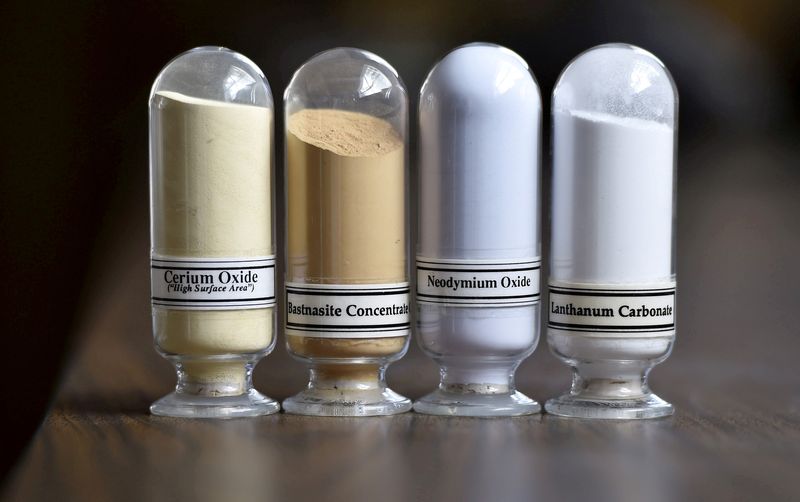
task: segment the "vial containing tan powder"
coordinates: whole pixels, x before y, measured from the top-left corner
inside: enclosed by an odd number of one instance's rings
[[[540,404],[515,389],[514,373],[519,364],[534,351],[539,338],[539,274],[540,268],[539,191],[542,107],[539,88],[526,62],[514,52],[494,44],[478,43],[456,48],[432,69],[421,89],[419,108],[419,237],[417,259],[417,288],[418,338],[421,347],[440,366],[440,387],[414,403],[414,411],[444,415],[479,416],[523,415],[540,412]]]
[[[221,47],[199,47],[178,56],[166,65],[155,81],[150,98],[151,273],[153,331],[157,350],[177,367],[178,382],[174,392],[152,404],[150,412],[160,415],[218,418],[261,415],[279,411],[279,404],[252,388],[252,370],[256,363],[273,349],[275,341],[275,251],[273,233],[273,102],[269,86],[261,70],[244,56]]]
[[[546,411],[557,415],[590,418],[650,418],[673,414],[673,407],[649,391],[648,374],[652,367],[668,358],[675,336],[675,160],[678,99],[674,82],[664,65],[650,53],[630,45],[613,44],[596,47],[578,56],[563,71],[553,91],[553,165],[552,228],[548,339],[552,351],[574,370],[571,392],[546,402]]]
[[[407,265],[406,188],[407,125],[408,103],[406,91],[396,71],[380,57],[360,49],[338,48],[317,54],[296,71],[285,94],[287,216],[286,297],[286,332],[288,352],[311,366],[308,388],[283,402],[286,412],[313,415],[363,416],[393,414],[409,410],[412,402],[389,389],[384,378],[387,365],[405,355],[409,338],[409,287]]]

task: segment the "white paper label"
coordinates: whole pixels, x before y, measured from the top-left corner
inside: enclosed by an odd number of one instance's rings
[[[193,258],[154,256],[151,259],[151,283],[152,305],[174,309],[203,310],[234,310],[264,308],[274,306],[276,302],[275,293],[275,256],[244,258]]]
[[[549,289],[549,329],[569,331],[624,335],[647,336],[663,336],[671,334],[675,329],[675,283],[636,285],[567,284],[551,282]]]
[[[287,334],[303,336],[331,338],[371,338],[404,336],[410,333],[410,316],[409,283],[354,285],[323,285],[299,283],[286,283],[286,322]]]
[[[515,306],[532,305],[538,303],[540,296],[540,260],[536,258],[525,260],[439,260],[417,257],[417,299],[419,303],[480,307]]]

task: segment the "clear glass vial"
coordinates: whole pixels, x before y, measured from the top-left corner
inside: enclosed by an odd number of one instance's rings
[[[523,415],[540,412],[540,404],[515,389],[514,375],[518,365],[534,351],[539,338],[540,206],[539,202],[542,105],[538,85],[525,60],[510,50],[493,44],[477,43],[456,48],[433,67],[421,89],[419,107],[419,236],[417,258],[417,286],[418,340],[424,352],[440,366],[440,387],[414,403],[414,411],[442,415],[479,416]]]
[[[389,389],[384,378],[387,365],[405,355],[409,338],[409,300],[406,211],[408,102],[406,91],[396,71],[382,58],[360,49],[336,48],[314,56],[296,71],[285,93],[287,224],[286,301],[286,335],[288,352],[311,367],[308,388],[283,402],[284,411],[297,414],[348,416],[386,415],[410,410],[412,402]]]
[[[553,180],[551,262],[548,314],[548,341],[553,353],[574,370],[571,392],[546,402],[546,410],[552,414],[572,417],[621,419],[658,417],[673,414],[673,407],[649,391],[648,372],[669,356],[675,336],[675,159],[678,101],[675,85],[665,66],[651,53],[631,45],[611,44],[593,48],[576,57],[563,71],[553,91]]]
[[[184,417],[221,418],[261,415],[279,411],[279,403],[257,392],[252,385],[252,370],[256,363],[273,349],[275,342],[275,269],[273,219],[273,102],[269,86],[259,67],[240,54],[221,47],[201,47],[183,53],[168,63],[156,78],[150,97],[151,280],[153,332],[157,351],[176,366],[178,381],[175,391],[151,405],[152,414]]]

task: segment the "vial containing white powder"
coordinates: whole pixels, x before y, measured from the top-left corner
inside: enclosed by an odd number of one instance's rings
[[[406,91],[396,71],[382,58],[360,49],[340,48],[317,54],[296,71],[285,93],[287,218],[286,309],[286,335],[288,352],[311,367],[308,388],[282,402],[287,413],[349,416],[386,415],[410,410],[411,401],[387,388],[385,373],[387,365],[403,356],[408,346],[410,325],[406,211],[408,101]]]
[[[519,364],[535,350],[539,337],[540,207],[540,154],[542,109],[539,88],[525,60],[510,50],[493,44],[475,43],[454,49],[431,70],[421,89],[419,108],[419,239],[417,253],[417,290],[418,340],[425,353],[440,365],[440,383],[438,389],[414,403],[414,411],[443,415],[480,416],[522,415],[540,412],[540,404],[515,390],[514,374]]]
[[[557,415],[590,418],[651,418],[673,414],[673,407],[649,391],[648,374],[652,367],[668,358],[675,336],[675,161],[678,100],[675,85],[665,66],[651,53],[630,45],[610,44],[593,48],[576,57],[563,71],[553,91],[553,163],[552,234],[548,314],[548,341],[552,351],[574,370],[571,392],[546,402],[546,411]]]
[[[175,391],[151,405],[151,412],[159,415],[218,418],[261,415],[279,411],[279,403],[253,390],[251,373],[256,363],[273,349],[275,341],[275,251],[273,231],[273,103],[270,88],[261,70],[246,57],[222,47],[200,47],[181,54],[166,65],[153,84],[150,100],[151,275],[153,332],[157,351],[176,366],[178,381]]]

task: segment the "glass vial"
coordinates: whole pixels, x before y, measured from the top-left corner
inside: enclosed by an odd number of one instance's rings
[[[557,415],[588,418],[651,418],[673,414],[673,407],[652,393],[648,385],[648,371],[668,357],[675,337],[675,158],[678,97],[674,82],[664,65],[651,53],[630,45],[612,44],[593,48],[575,58],[562,73],[553,92],[553,158],[552,243],[549,297],[548,341],[552,352],[574,370],[571,392],[546,402],[546,411]]]
[[[253,390],[251,375],[254,365],[275,347],[275,251],[273,233],[273,102],[269,86],[261,70],[246,57],[222,47],[200,47],[181,54],[166,65],[154,82],[150,98],[151,275],[153,332],[157,351],[176,366],[178,381],[175,391],[151,405],[151,412],[158,415],[218,418],[261,415],[279,411],[279,403]]]
[[[387,365],[405,355],[409,338],[409,296],[406,211],[408,102],[406,91],[397,73],[387,62],[372,53],[352,48],[336,48],[316,55],[296,71],[285,93],[287,218],[286,307],[286,335],[288,352],[311,367],[308,388],[283,402],[284,411],[297,414],[349,416],[386,415],[410,410],[411,401],[387,388],[385,373]]]
[[[440,415],[481,416],[523,415],[540,412],[540,404],[515,390],[514,374],[519,364],[533,352],[539,339],[540,207],[540,156],[542,109],[539,88],[525,60],[510,50],[493,44],[479,43],[456,48],[432,69],[422,87],[419,106],[419,236],[417,260],[417,290],[418,340],[424,352],[440,366],[440,383],[438,389],[414,403],[415,411]]]

